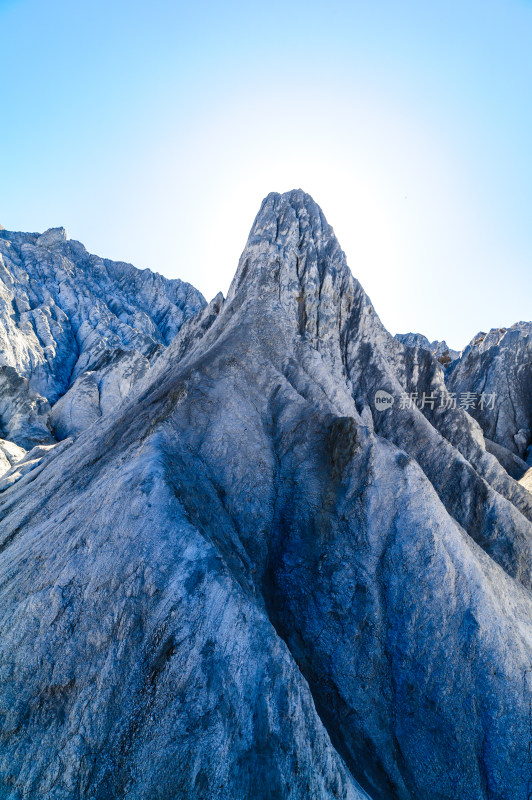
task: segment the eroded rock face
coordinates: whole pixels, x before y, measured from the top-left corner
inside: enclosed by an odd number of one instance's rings
[[[57,439],[61,440],[70,436],[77,436],[103,415],[109,412],[121,403],[134,386],[143,378],[150,366],[150,360],[137,351],[127,351],[119,350],[104,353],[100,359],[94,364],[92,369],[81,374],[63,396],[55,403],[49,417],[50,426]]]
[[[99,366],[124,351],[135,353],[139,364],[148,360],[171,341],[186,319],[195,314],[205,303],[201,294],[191,286],[179,280],[169,280],[149,270],[139,270],[128,264],[109,261],[89,254],[79,242],[68,240],[64,228],[55,228],[40,235],[0,231],[0,366],[9,367],[29,383],[29,390],[53,405],[71,389],[78,378],[88,372],[99,385],[105,378],[93,377]],[[71,410],[80,406],[80,414],[65,431],[64,413],[57,411],[53,418],[61,417],[63,435],[80,432],[86,422],[97,418],[101,412],[97,404],[87,405],[87,394],[82,402],[66,401]],[[14,412],[7,408],[0,413],[0,424],[9,432],[9,415],[21,413],[18,407]],[[127,377],[122,386],[113,390],[115,396],[122,397],[128,389]],[[121,378],[123,362],[115,374],[115,382]],[[108,392],[103,404],[108,406],[113,392]],[[34,429],[33,416],[25,425]],[[86,386],[92,378],[84,378],[81,383]],[[107,382],[110,370],[106,367]]]
[[[123,402],[73,441],[25,456],[27,465],[14,465],[0,494],[0,797],[34,800],[136,798],[360,798],[362,785],[373,800],[478,800],[510,798],[528,800],[532,786],[530,757],[532,496],[486,451],[480,426],[463,410],[402,405],[403,394],[445,392],[444,370],[428,351],[405,346],[384,330],[368,297],[350,272],[330,226],[310,196],[298,191],[266,198],[257,217],[226,302],[220,296],[187,323]],[[376,410],[374,394],[381,389],[395,400],[385,411]]]
[[[532,493],[532,467],[525,472],[525,473],[520,480],[520,482],[528,491]]]
[[[6,440],[0,439],[0,477],[18,461],[23,457],[26,451],[12,442]]]
[[[28,449],[39,443],[50,443],[54,441],[49,425],[49,416],[51,409],[47,400],[32,389],[28,380],[20,375],[15,368],[8,366],[0,366],[0,433],[2,437],[11,441],[21,447]]]
[[[460,356],[460,352],[449,347],[445,341],[437,341],[429,342],[428,338],[421,334],[412,332],[404,334],[396,334],[395,338],[405,345],[410,347],[421,348],[427,350],[438,359],[438,360],[445,368]]]
[[[532,441],[532,322],[520,322],[509,328],[492,329],[488,334],[479,333],[464,351],[460,359],[453,364],[447,377],[449,389],[459,394],[469,392],[475,395],[477,403],[468,411],[480,424],[487,438],[525,461],[530,453],[529,449]]]

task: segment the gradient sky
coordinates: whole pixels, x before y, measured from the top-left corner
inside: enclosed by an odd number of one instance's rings
[[[0,140],[1,164],[0,221],[7,229],[40,231],[61,224],[90,251],[191,281],[210,299],[219,290],[226,292],[261,200],[269,192],[302,187],[321,205],[358,277],[390,332],[418,331],[461,349],[477,331],[532,318],[532,0],[412,0],[335,2],[177,2],[0,0]]]

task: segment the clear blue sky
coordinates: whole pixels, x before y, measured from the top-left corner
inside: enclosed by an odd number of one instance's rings
[[[314,196],[336,231],[354,274],[360,279],[391,332],[415,330],[460,348],[478,331],[532,317],[532,2],[513,0],[372,0],[345,2],[167,2],[0,0],[1,162],[0,223],[10,230],[39,230],[62,225],[93,252],[191,281],[209,298],[221,289],[225,294],[253,219],[264,194],[300,187]]]

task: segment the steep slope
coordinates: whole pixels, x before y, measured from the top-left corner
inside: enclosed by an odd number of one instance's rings
[[[140,271],[128,264],[112,262],[89,254],[79,242],[68,240],[62,227],[38,235],[0,230],[0,381],[14,383],[11,393],[2,390],[3,405],[0,411],[0,426],[5,436],[24,446],[54,441],[54,436],[76,433],[101,414],[101,407],[110,407],[127,392],[132,358],[136,379],[147,369],[148,360],[161,348],[170,342],[186,319],[195,314],[206,303],[200,293],[191,286],[178,280],[169,280],[149,270]],[[51,419],[49,405],[53,405],[69,391],[70,396]],[[133,353],[124,376],[124,352]],[[88,383],[95,387],[91,395],[86,392]],[[98,373],[103,365],[106,378]]]
[[[532,322],[519,322],[508,328],[492,329],[488,334],[479,333],[464,351],[460,359],[452,364],[447,379],[449,389],[458,394],[468,392],[473,395],[474,402],[469,411],[480,424],[487,439],[499,446],[494,452],[504,458],[499,448],[507,450],[506,459],[511,454],[526,462],[532,440]]]
[[[461,408],[418,408],[401,402],[405,393],[445,391],[442,366],[426,351],[405,347],[385,331],[366,295],[349,271],[331,228],[311,198],[299,191],[265,198],[225,303],[220,296],[186,324],[126,401],[77,438],[52,448],[25,471],[8,471],[0,497],[0,798],[106,798],[353,798],[362,796],[357,780],[374,800],[507,800],[528,800],[532,786],[530,754],[531,655],[531,494],[512,480],[485,449],[479,425]],[[395,399],[383,412],[375,402],[379,390]]]

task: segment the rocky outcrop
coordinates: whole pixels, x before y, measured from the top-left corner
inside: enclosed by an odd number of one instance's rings
[[[7,440],[0,439],[0,477],[18,461],[23,457],[26,451],[13,443]]]
[[[7,366],[0,366],[0,433],[3,438],[11,441],[24,448],[28,449],[39,443],[50,443],[54,441],[48,422],[51,409],[47,400],[32,389],[28,380],[20,375],[15,368]]]
[[[225,303],[220,296],[189,320],[125,400],[72,441],[25,456],[32,469],[11,468],[0,495],[0,796],[33,800],[139,798],[360,798],[402,800],[528,800],[532,787],[530,758],[532,497],[485,448],[482,430],[466,410],[447,402],[443,368],[428,351],[404,345],[385,331],[368,297],[350,272],[332,230],[311,197],[300,191],[265,198]]]
[[[3,407],[0,411],[0,423],[6,437],[12,434],[11,417],[15,416],[20,423],[13,435],[13,440],[26,447],[29,443],[19,431],[27,427],[33,442],[51,440],[50,427],[54,426],[63,436],[77,433],[113,404],[113,399],[121,399],[129,388],[131,375],[121,354],[131,352],[136,372],[173,339],[185,320],[194,315],[205,303],[201,294],[191,286],[179,280],[169,280],[149,270],[139,270],[128,264],[106,260],[89,254],[81,244],[67,239],[64,228],[56,228],[39,235],[0,231],[0,368],[9,368],[11,380],[25,386],[30,409],[28,419],[23,422],[20,398],[15,406],[6,402],[7,393],[2,390]],[[70,395],[54,413],[50,422],[44,421],[44,433],[36,433],[35,406],[47,402],[52,406],[70,390]],[[112,379],[109,363],[113,361],[118,365]],[[83,389],[94,384],[99,388],[91,393]],[[105,375],[96,375],[101,365],[105,365]]]
[[[480,333],[472,340],[458,361],[454,362],[447,376],[448,388],[459,396],[471,395],[472,402],[468,411],[480,424],[486,438],[525,461],[530,454],[530,447],[532,440],[532,322],[519,322],[509,328],[492,329],[488,334]]]
[[[528,491],[532,493],[532,467],[525,472],[525,473],[520,480],[520,482]]]
[[[107,352],[94,364],[92,369],[81,374],[66,393],[56,402],[49,417],[51,428],[56,438],[60,440],[70,436],[77,436],[104,414],[108,413],[122,402],[126,396],[147,372],[150,366],[150,360],[137,351],[119,351]]]
[[[409,347],[421,348],[429,351],[445,368],[460,356],[460,352],[449,347],[445,341],[437,341],[429,342],[428,338],[421,334],[417,333],[407,333],[403,334],[396,334],[395,338],[405,345]]]
[[[485,446],[487,451],[495,456],[504,468],[515,480],[519,480],[528,469],[528,464],[506,448],[484,437]]]

